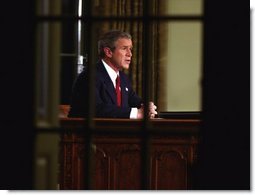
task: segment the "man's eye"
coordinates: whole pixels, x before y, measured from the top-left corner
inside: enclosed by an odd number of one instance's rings
[[[131,50],[132,52],[132,48],[122,48],[125,50]]]

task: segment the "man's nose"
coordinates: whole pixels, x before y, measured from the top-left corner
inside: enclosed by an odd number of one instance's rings
[[[132,51],[130,50],[127,51],[127,56],[131,56],[130,57],[132,56]]]

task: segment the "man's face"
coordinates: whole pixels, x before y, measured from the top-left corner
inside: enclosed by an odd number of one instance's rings
[[[120,38],[122,39],[118,39],[115,44],[115,49],[112,53],[110,60],[111,64],[117,69],[120,70],[124,69],[128,69],[131,62],[132,52],[132,40],[130,39],[124,38]]]

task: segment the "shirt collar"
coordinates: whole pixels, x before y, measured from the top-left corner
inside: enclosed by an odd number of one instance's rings
[[[103,59],[102,62],[105,68],[113,83],[113,84],[115,88],[116,83],[115,83],[117,76],[118,74],[119,76],[119,71],[117,74],[106,62],[105,63]]]

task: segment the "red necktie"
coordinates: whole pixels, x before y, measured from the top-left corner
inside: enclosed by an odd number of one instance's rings
[[[120,83],[120,79],[119,74],[116,79],[116,89],[114,90],[116,90],[117,104],[119,106],[121,106],[121,94]]]

